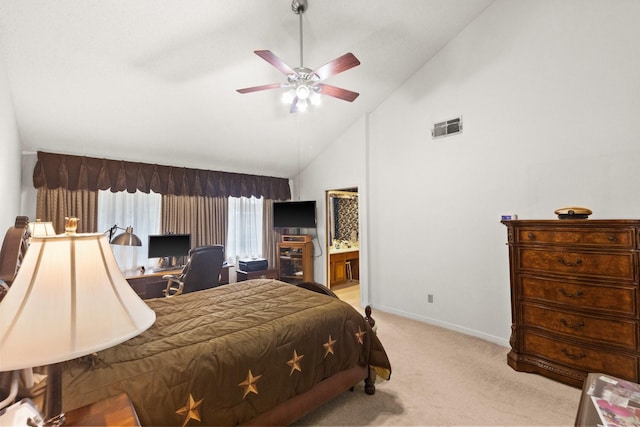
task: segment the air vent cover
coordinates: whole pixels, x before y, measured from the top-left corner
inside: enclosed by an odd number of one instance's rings
[[[462,116],[456,118],[437,123],[434,124],[431,132],[434,139],[457,134],[462,132]]]

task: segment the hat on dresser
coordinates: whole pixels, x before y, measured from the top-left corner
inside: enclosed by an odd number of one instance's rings
[[[559,219],[586,219],[593,213],[590,209],[582,207],[566,207],[555,210],[554,213],[557,215]]]

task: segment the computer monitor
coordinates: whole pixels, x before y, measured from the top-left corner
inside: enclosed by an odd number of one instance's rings
[[[180,257],[187,256],[191,247],[191,234],[164,234],[162,235],[149,235],[148,254],[148,258]]]

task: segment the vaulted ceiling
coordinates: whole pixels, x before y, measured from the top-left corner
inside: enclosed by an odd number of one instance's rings
[[[180,166],[287,177],[292,177],[355,122],[373,110],[476,17],[493,1],[481,0],[308,0],[308,9],[303,15],[304,64],[300,64],[299,17],[291,11],[291,0],[1,0],[0,5],[0,54],[7,74],[24,151],[39,150]],[[288,106],[280,102],[281,89],[240,95],[235,89],[270,83],[285,82],[287,77],[252,52],[261,49],[270,50],[292,67],[315,68],[351,51],[362,64],[328,79],[326,83],[361,93],[353,103],[324,96],[321,107],[310,107],[306,112],[291,114]]]

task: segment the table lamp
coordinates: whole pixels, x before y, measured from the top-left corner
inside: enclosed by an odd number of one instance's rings
[[[139,297],[124,278],[116,262],[105,233],[79,234],[68,230],[65,234],[49,237],[33,237],[14,282],[0,305],[0,372],[14,371],[47,365],[47,386],[45,402],[45,420],[57,416],[61,413],[61,370],[62,362],[99,351],[117,345],[141,333],[150,327],[155,321],[155,313]]]
[[[28,226],[30,233],[31,237],[35,237],[52,236],[56,235],[56,233],[52,222],[42,222],[39,218],[34,222],[29,222]]]

